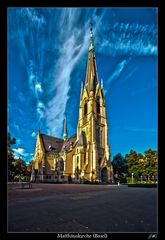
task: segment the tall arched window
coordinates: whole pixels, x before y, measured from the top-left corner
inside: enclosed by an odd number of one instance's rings
[[[84,154],[84,165],[86,161],[86,151]]]
[[[100,130],[98,124],[96,127],[96,140],[98,145],[100,145]]]
[[[100,113],[100,98],[101,97],[97,96],[96,103],[97,113],[101,114]]]
[[[85,102],[84,105],[84,115],[87,115],[87,102]]]
[[[64,162],[62,158],[60,161],[60,170],[63,171],[64,169]]]
[[[102,146],[102,130],[100,130],[100,146]]]

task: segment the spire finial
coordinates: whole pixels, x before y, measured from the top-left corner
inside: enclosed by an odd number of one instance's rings
[[[64,132],[63,136],[64,140],[66,140],[68,136],[67,135],[67,126],[66,121],[66,117],[65,115],[64,122]]]
[[[93,24],[91,20],[90,25],[90,32],[94,31],[93,30]]]
[[[41,133],[40,130],[40,126],[38,129],[38,133],[40,134]]]
[[[90,24],[90,43],[89,50],[94,49],[93,42],[93,25],[91,21]]]

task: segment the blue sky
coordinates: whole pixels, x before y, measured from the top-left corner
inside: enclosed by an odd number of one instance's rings
[[[120,152],[124,155],[132,149],[141,152],[149,148],[157,149],[157,93],[158,81],[157,64],[158,60],[157,37],[157,8],[152,8],[8,8],[8,131],[17,139],[17,143],[14,147],[15,157],[21,157],[27,162],[33,159],[37,131],[39,127],[42,133],[62,138],[63,132],[63,120],[66,115],[69,137],[76,132],[77,128],[81,81],[85,82],[85,78],[90,32],[90,22],[93,21],[94,44],[99,80],[103,79],[107,116],[109,125],[108,136],[112,157]]]

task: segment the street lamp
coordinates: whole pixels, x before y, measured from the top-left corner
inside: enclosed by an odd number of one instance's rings
[[[134,173],[132,173],[132,185],[133,183],[133,177]]]
[[[141,185],[142,183],[142,175],[141,177]]]

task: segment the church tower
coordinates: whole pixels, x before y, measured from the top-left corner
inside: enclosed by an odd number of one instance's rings
[[[93,33],[91,27],[90,32],[90,39],[86,73],[85,84],[81,83],[81,87],[79,111],[79,116],[77,128],[77,133],[68,138],[66,118],[64,120],[63,139],[52,136],[49,136],[38,131],[34,156],[34,161],[32,175],[32,181],[51,182],[64,182],[71,181],[80,183],[81,181],[94,182],[103,182],[108,183],[113,180],[113,171],[110,162],[110,147],[108,143],[108,127],[106,113],[106,109],[103,86],[103,82],[101,79],[101,86],[99,82],[93,40]]]
[[[79,112],[79,116],[77,130],[77,142],[75,154],[73,159],[74,163],[74,167],[75,177],[79,178],[79,177],[89,181],[110,182],[110,148],[108,142],[108,128],[106,114],[105,98],[104,97],[103,82],[100,87],[98,76],[96,61],[93,40],[93,33],[91,27],[90,32],[90,40],[88,57],[86,74],[85,85],[81,85],[80,101]]]

